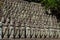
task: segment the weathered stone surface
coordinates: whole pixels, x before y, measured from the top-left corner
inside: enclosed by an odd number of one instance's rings
[[[3,23],[3,26],[2,27],[3,27],[3,35],[4,35],[4,38],[8,38],[7,36],[10,35],[9,38],[13,37],[13,38],[18,38],[19,37],[19,38],[45,38],[46,37],[46,38],[49,38],[51,36],[51,38],[56,38],[59,37],[60,38],[60,34],[59,34],[60,33],[60,27],[59,24],[57,23],[57,20],[55,16],[52,16],[52,15],[47,15],[47,14],[45,14],[45,8],[41,6],[41,4],[40,3],[34,3],[34,2],[31,2],[30,3],[26,1],[9,1],[9,0],[7,0],[7,3],[6,0],[5,0],[4,5],[3,5],[4,7],[2,9],[3,10],[3,17],[1,18],[1,21]],[[13,30],[14,30],[14,33],[13,33]],[[10,33],[11,30],[11,33]],[[9,30],[9,31],[8,31]],[[5,32],[6,32],[6,33]],[[5,33],[5,34],[4,34]],[[14,36],[14,37],[13,36]],[[23,40],[23,39],[22,39]],[[33,40],[33,39],[32,39]],[[39,39],[38,39],[39,40]]]

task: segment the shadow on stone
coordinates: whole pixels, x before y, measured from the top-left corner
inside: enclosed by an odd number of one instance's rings
[[[40,0],[25,0],[23,1],[33,2],[40,3],[42,1]]]

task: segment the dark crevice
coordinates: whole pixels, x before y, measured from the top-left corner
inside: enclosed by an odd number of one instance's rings
[[[49,14],[47,10],[45,13],[45,14],[55,16],[57,20],[57,22],[60,22],[60,11],[55,9],[51,9],[51,13]]]
[[[60,22],[60,10],[58,9],[54,9],[50,11],[53,13],[50,14],[56,16],[57,20],[57,22]]]
[[[3,15],[3,13],[0,7],[0,22]]]
[[[40,0],[25,0],[23,1],[33,2],[40,3],[42,1]]]

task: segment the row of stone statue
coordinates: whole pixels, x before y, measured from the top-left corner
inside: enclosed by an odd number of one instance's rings
[[[51,38],[49,37],[54,38],[60,38],[60,30],[58,29],[45,29],[35,28],[31,27],[33,28],[27,27],[15,27],[15,28],[11,26],[12,27],[3,27],[2,36],[4,38]]]

